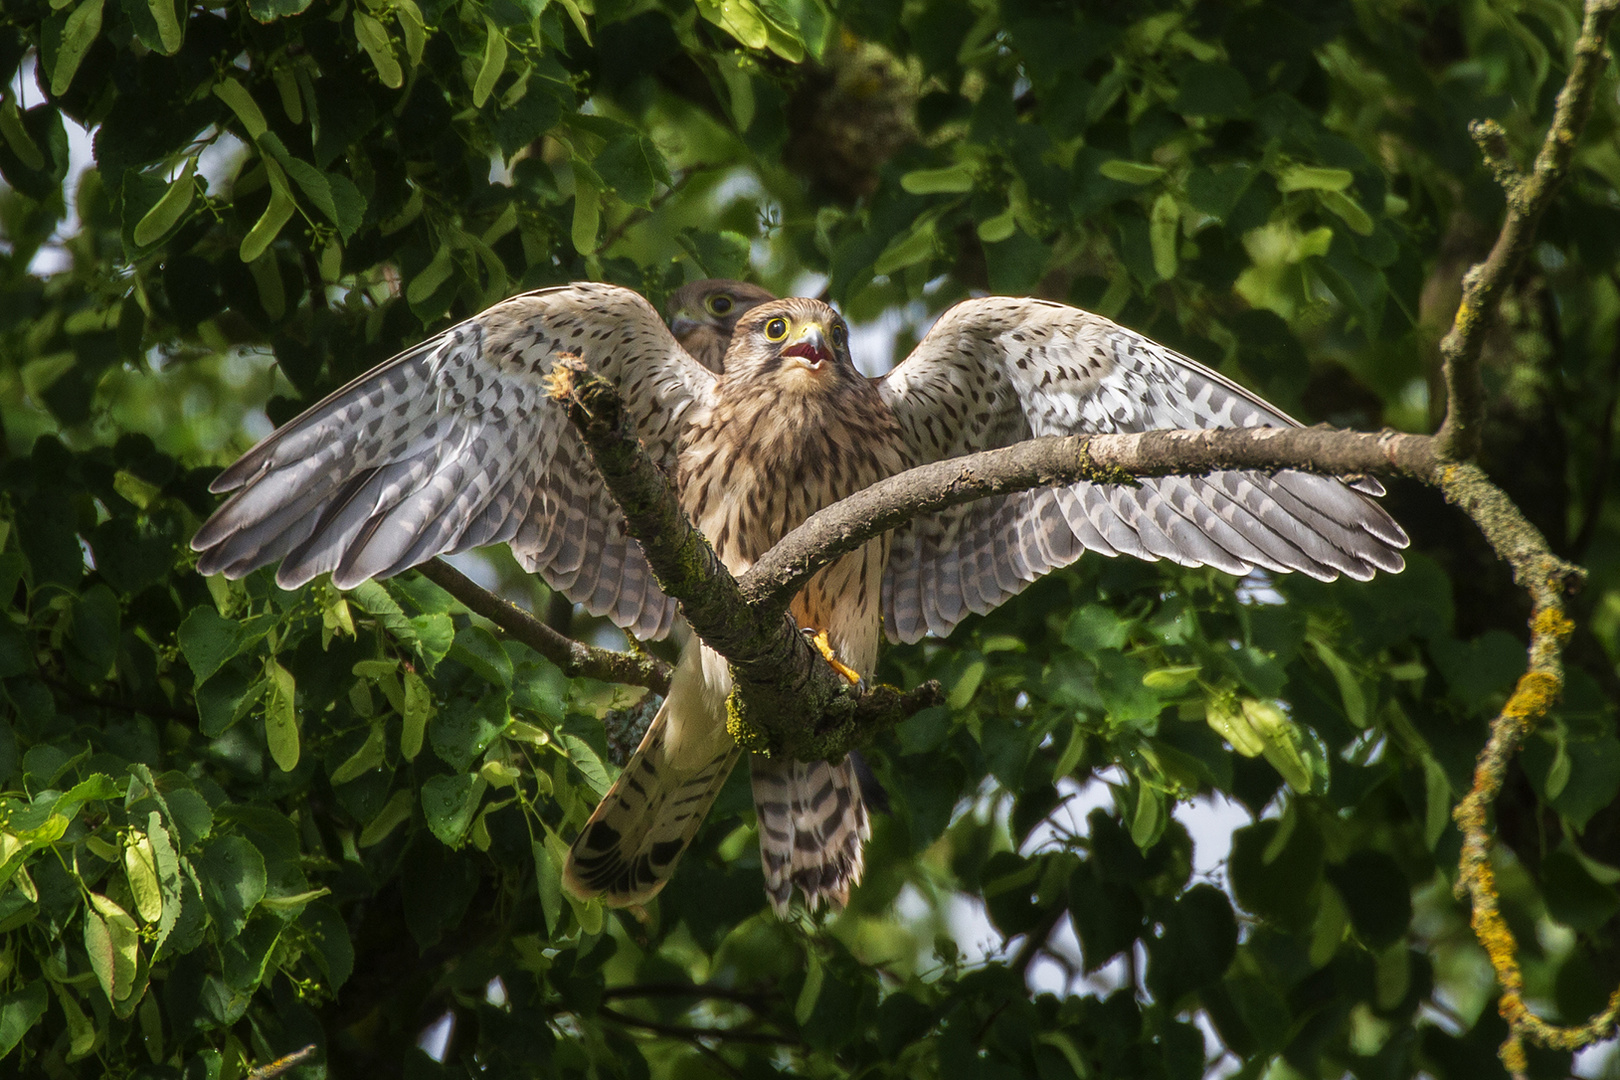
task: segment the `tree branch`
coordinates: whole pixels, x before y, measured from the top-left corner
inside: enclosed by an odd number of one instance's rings
[[[446,591],[470,610],[494,623],[503,631],[553,662],[569,677],[583,676],[603,681],[643,686],[661,695],[667,694],[671,670],[667,663],[651,655],[618,652],[589,646],[564,636],[520,608],[484,589],[443,560],[434,558],[416,568],[422,575]]]
[[[1578,138],[1589,118],[1600,75],[1605,68],[1604,43],[1618,0],[1587,0],[1581,33],[1575,42],[1569,74],[1557,98],[1553,119],[1528,177],[1517,175],[1506,162],[1505,140],[1501,127],[1493,121],[1475,122],[1470,131],[1483,146],[1485,159],[1506,189],[1508,211],[1494,246],[1484,261],[1472,267],[1464,277],[1462,297],[1453,325],[1441,344],[1448,413],[1437,435],[1444,455],[1455,460],[1469,460],[1477,454],[1484,411],[1484,393],[1477,365],[1496,305],[1532,245],[1537,224],[1569,167]]]
[[[779,612],[816,572],[835,559],[918,516],[991,496],[1085,481],[1126,484],[1139,477],[1202,473],[1225,468],[1254,469],[1294,468],[1336,475],[1371,473],[1405,475],[1434,484],[1440,463],[1432,437],[1394,432],[1360,433],[1321,426],[1302,429],[1269,428],[1160,431],[1118,435],[1047,437],[920,466],[884,480],[810,517],[758,560],[739,582],[742,600]]]

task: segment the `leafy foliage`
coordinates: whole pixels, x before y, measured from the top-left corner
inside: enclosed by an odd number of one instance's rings
[[[564,846],[616,772],[601,718],[638,692],[565,677],[412,574],[342,593],[197,577],[184,552],[217,467],[267,427],[426,333],[521,288],[598,277],[662,296],[690,277],[750,273],[783,293],[825,287],[856,322],[900,311],[901,336],[968,289],[1038,293],[1091,307],[1230,372],[1308,419],[1425,429],[1434,350],[1467,263],[1487,249],[1502,200],[1465,130],[1490,115],[1526,153],[1548,118],[1577,19],[1565,3],[1447,5],[1066,3],[1031,0],[256,1],[195,8],[163,0],[22,0],[0,14],[0,420],[0,595],[0,1059],[29,1075],[224,1078],[313,1042],[303,1075],[862,1075],[1196,1077],[1223,1055],[1245,1075],[1474,1078],[1500,1069],[1488,967],[1451,892],[1460,840],[1448,814],[1523,659],[1522,607],[1463,522],[1421,492],[1390,499],[1419,543],[1403,576],[1324,585],[1089,558],[952,636],[885,654],[884,680],[941,679],[950,702],[909,719],[870,756],[892,806],[876,820],[865,883],[843,917],[779,922],[764,907],[745,780],[728,787],[673,883],[642,917],[575,902],[559,886]],[[1530,742],[1499,809],[1499,883],[1538,1009],[1578,1020],[1615,982],[1620,756],[1612,706],[1620,601],[1612,472],[1619,164],[1612,88],[1486,354],[1494,408],[1485,463],[1561,551],[1593,570],[1564,705]],[[1195,848],[1186,802],[1219,793],[1248,814],[1220,864]],[[966,896],[1010,947],[988,960],[963,948]],[[415,1047],[423,1027],[448,1009],[458,1023],[442,1064]],[[1079,823],[1063,807],[1098,775],[1113,797]],[[77,126],[94,131],[94,164],[66,190]],[[1533,1075],[1564,1075],[1569,1055],[1532,1055]],[[505,588],[545,594],[496,564]]]

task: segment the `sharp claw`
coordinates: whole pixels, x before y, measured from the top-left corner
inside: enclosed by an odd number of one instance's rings
[[[813,627],[801,627],[800,631],[806,636],[835,670],[850,682],[857,691],[865,691],[865,679],[857,672],[840,661],[830,643],[826,630],[818,630]]]

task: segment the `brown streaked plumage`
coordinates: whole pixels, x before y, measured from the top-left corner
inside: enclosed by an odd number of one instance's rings
[[[775,299],[769,291],[750,283],[726,279],[703,279],[689,283],[674,291],[669,297],[668,308],[670,328],[679,342],[700,363],[718,375],[724,371],[724,357],[739,319],[759,305]]]
[[[347,385],[272,435],[215,480],[214,490],[234,492],[193,538],[201,572],[237,576],[279,559],[278,582],[289,589],[329,570],[340,587],[398,572],[438,554],[501,541],[555,589],[643,638],[667,634],[675,616],[571,426],[541,385],[559,354],[575,355],[618,385],[639,437],[676,482],[683,505],[731,569],[739,572],[811,512],[902,468],[1043,435],[1176,428],[1293,425],[1291,418],[1214,372],[1099,316],[1051,302],[995,297],[966,301],[947,311],[904,363],[876,382],[855,373],[841,319],[817,300],[763,302],[739,319],[720,377],[691,358],[640,296],[613,286],[582,283],[516,296],[416,347]],[[827,632],[837,656],[863,676],[873,671],[880,626],[896,641],[949,633],[969,612],[985,612],[1088,550],[1245,572],[1297,570],[1322,580],[1400,570],[1406,535],[1369,497],[1381,488],[1286,470],[1147,479],[1132,487],[1082,483],[1014,494],[923,517],[825,568],[792,603],[800,624]],[[631,762],[578,838],[564,876],[572,889],[619,905],[644,902],[662,888],[740,753],[723,728],[729,674],[721,657],[694,640],[686,647],[664,704]],[[866,818],[851,766],[755,759],[752,766],[767,890],[780,911],[797,885],[810,902],[842,903],[859,875]]]

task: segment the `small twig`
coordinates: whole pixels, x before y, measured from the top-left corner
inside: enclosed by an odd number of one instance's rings
[[[1499,300],[1532,245],[1537,224],[1569,168],[1579,135],[1587,124],[1600,76],[1606,67],[1604,48],[1608,27],[1615,14],[1617,0],[1587,0],[1581,31],[1574,46],[1569,74],[1557,97],[1553,119],[1529,175],[1520,176],[1506,165],[1505,141],[1486,125],[1476,125],[1473,132],[1485,148],[1487,163],[1500,180],[1506,179],[1507,213],[1493,248],[1485,260],[1471,268],[1464,277],[1462,297],[1451,329],[1441,343],[1448,413],[1437,435],[1445,456],[1459,461],[1473,458],[1479,449],[1484,411],[1484,393],[1478,366],[1488,326]]]
[[[601,995],[603,1000],[626,998],[668,997],[724,1000],[747,1006],[757,1012],[767,1007],[767,995],[710,984],[656,983],[647,983],[605,988]]]
[[[1039,925],[1026,933],[1025,939],[1018,952],[1011,960],[1008,966],[1019,975],[1021,981],[1025,980],[1029,968],[1045,947],[1053,931],[1066,912],[1063,906],[1055,905],[1042,919]]]
[[[667,663],[649,654],[623,653],[589,646],[564,636],[520,608],[482,588],[442,559],[432,559],[417,568],[422,575],[449,593],[471,611],[488,619],[512,637],[549,659],[570,677],[583,676],[603,681],[642,686],[661,694],[667,694],[671,670]]]
[[[632,1016],[602,1004],[598,1009],[599,1013],[619,1023],[644,1029],[659,1034],[689,1040],[712,1038],[736,1042],[778,1046],[800,1046],[799,1040],[789,1037],[758,1032],[739,1031],[730,1029],[704,1028],[668,1024]]]
[[[247,1074],[247,1080],[273,1080],[294,1068],[306,1063],[315,1057],[318,1048],[314,1043],[309,1045],[266,1064],[252,1069]]]

